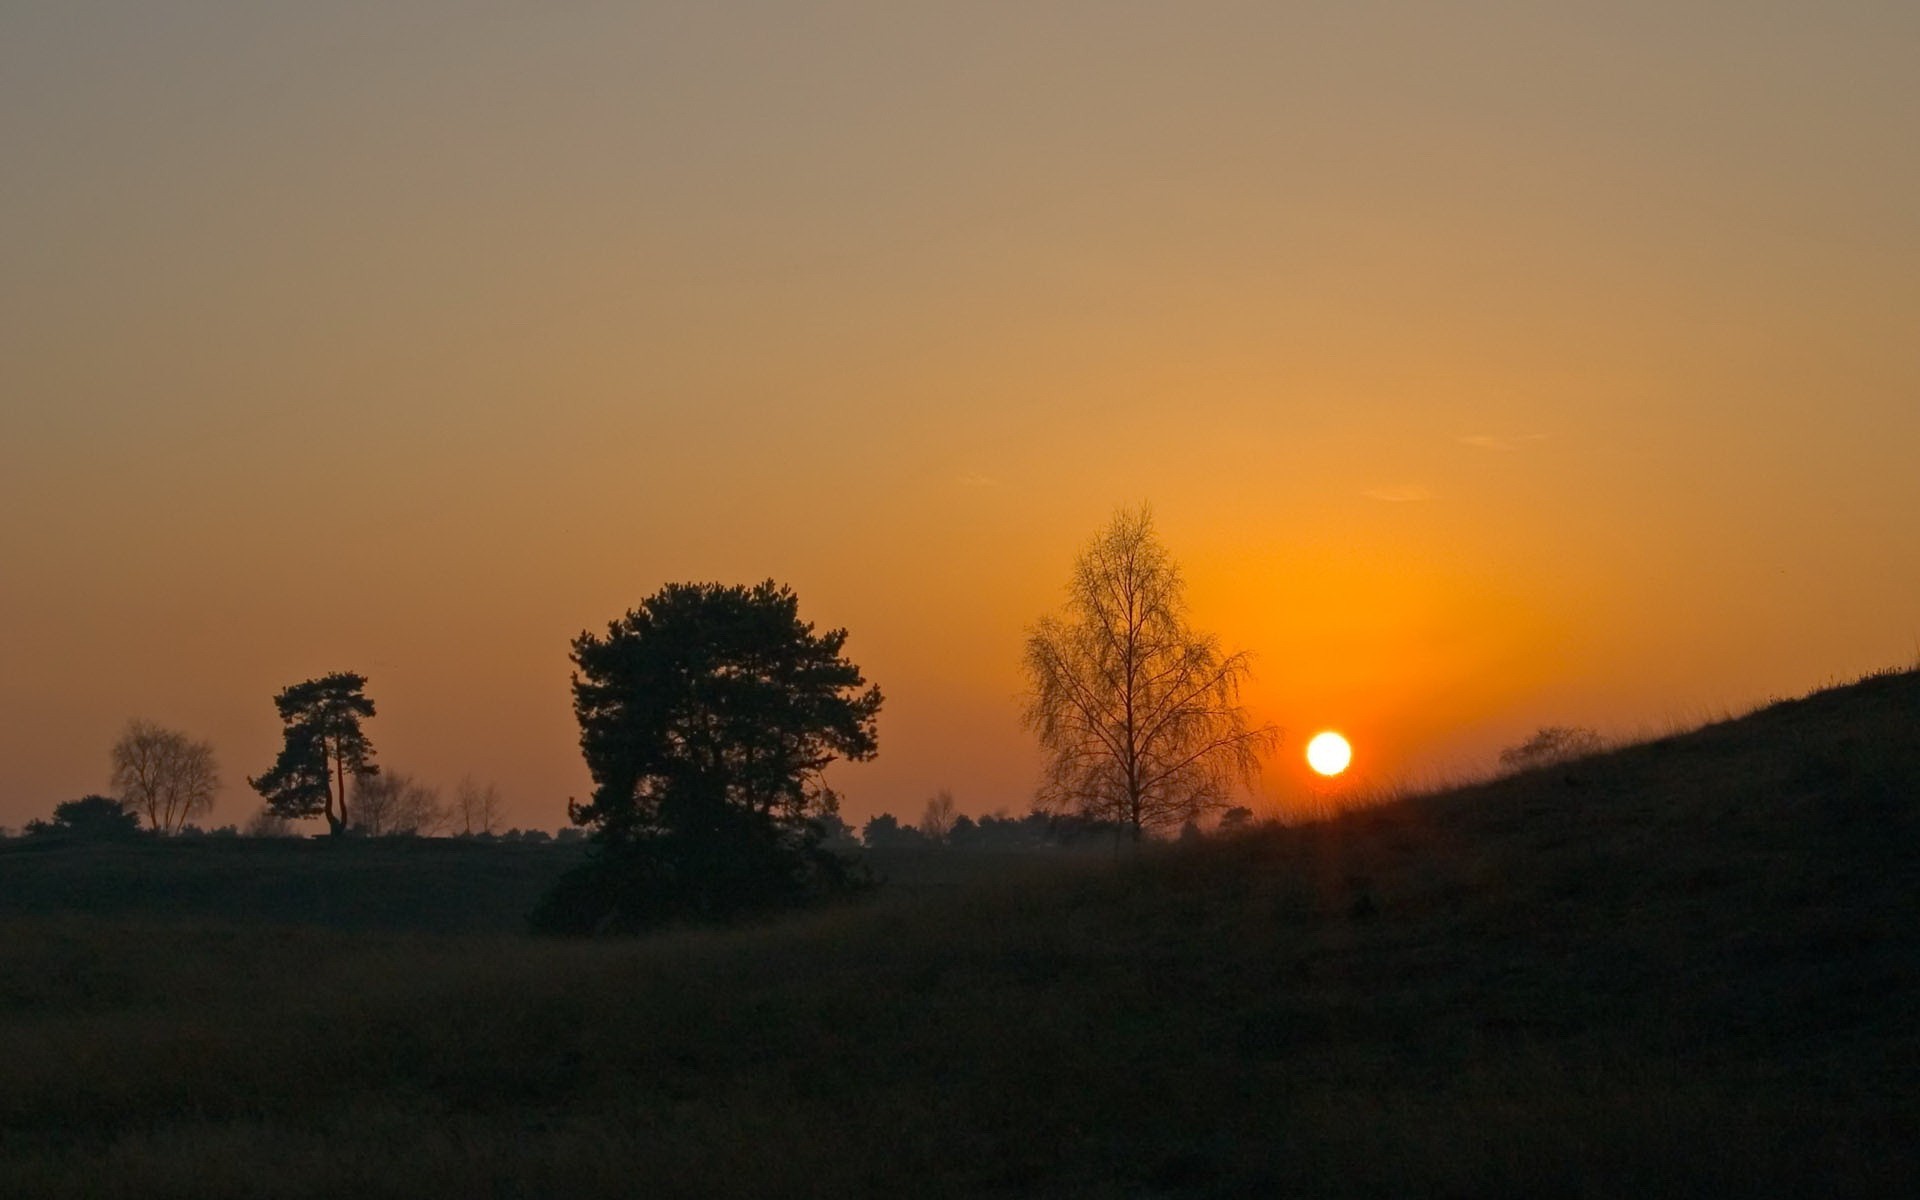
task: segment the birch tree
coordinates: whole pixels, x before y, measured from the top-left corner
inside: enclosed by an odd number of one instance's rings
[[[1024,660],[1031,688],[1025,718],[1048,756],[1039,798],[1043,805],[1115,823],[1137,841],[1148,831],[1173,828],[1202,813],[1227,807],[1238,785],[1253,782],[1263,755],[1277,746],[1280,732],[1273,725],[1253,725],[1238,698],[1251,666],[1246,652],[1225,653],[1215,637],[1197,632],[1187,622],[1183,583],[1175,563],[1156,537],[1149,509],[1121,510],[1079,557],[1072,572],[1064,615],[1044,617],[1029,633]]]

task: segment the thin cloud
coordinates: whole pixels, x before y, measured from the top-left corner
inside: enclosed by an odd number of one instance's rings
[[[1434,494],[1427,488],[1415,485],[1404,486],[1369,489],[1362,494],[1368,498],[1389,503],[1412,503],[1432,501]]]
[[[1533,433],[1513,436],[1501,436],[1482,434],[1460,436],[1456,439],[1460,444],[1480,449],[1502,452],[1516,451],[1526,445],[1545,440],[1549,435],[1542,433]]]
[[[1005,481],[997,477],[978,473],[970,473],[958,477],[957,481],[961,486],[969,488],[997,488],[1005,486]]]

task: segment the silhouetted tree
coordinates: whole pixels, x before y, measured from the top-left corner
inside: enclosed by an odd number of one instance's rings
[[[1061,840],[1057,830],[1058,816],[1035,806],[1025,817],[1017,819],[1008,818],[1023,842],[1038,846]]]
[[[707,918],[792,905],[857,883],[846,862],[821,848],[820,817],[835,810],[837,798],[821,783],[821,773],[835,758],[868,759],[877,751],[876,719],[883,697],[842,654],[846,630],[819,633],[799,618],[795,593],[768,581],[751,588],[713,584],[671,584],[610,625],[604,638],[583,632],[573,643],[574,699],[585,759],[596,787],[587,805],[569,803],[570,819],[593,829],[594,853],[547,896],[533,917],[537,929],[565,933],[630,930],[675,917]]]
[[[1045,812],[1036,812],[1026,817],[1016,819],[1003,811],[980,817],[974,832],[966,840],[968,844],[984,849],[1010,850],[1039,848],[1046,844],[1050,818]]]
[[[441,802],[438,790],[400,772],[388,771],[379,774],[358,776],[353,786],[354,808],[352,830],[366,836],[434,835],[445,829],[449,814]]]
[[[361,720],[375,716],[374,703],[364,695],[365,677],[351,672],[331,674],[287,687],[273,699],[284,725],[284,745],[272,769],[248,783],[266,799],[269,809],[288,820],[323,815],[333,836],[345,833],[351,825],[348,809],[348,775],[360,780],[378,773],[373,747],[361,728]]]
[[[124,806],[146,817],[149,828],[157,832],[176,832],[183,828],[190,817],[210,811],[220,784],[211,743],[193,741],[184,734],[141,720],[132,720],[111,749],[111,783]]]
[[[903,825],[891,813],[880,813],[869,819],[862,828],[862,841],[868,849],[925,849],[929,843],[919,829],[912,825]]]
[[[1082,823],[1078,817],[1056,815],[1037,808],[1017,819],[1003,811],[981,817],[977,821],[964,816],[957,817],[949,836],[949,844],[961,848],[985,850],[1036,850],[1061,843],[1080,831]]]
[[[1097,820],[1114,822],[1137,841],[1145,830],[1173,827],[1202,812],[1226,806],[1237,782],[1250,781],[1259,769],[1259,755],[1279,742],[1275,726],[1251,726],[1237,697],[1250,668],[1246,653],[1223,654],[1214,638],[1194,632],[1186,621],[1183,587],[1177,568],[1154,534],[1150,511],[1119,511],[1077,561],[1068,590],[1067,616],[1043,618],[1027,638],[1026,669],[1032,686],[1025,721],[1038,735],[1049,761],[1041,801]]]
[[[1254,814],[1251,808],[1243,806],[1233,806],[1222,813],[1219,825],[1219,833],[1233,833],[1245,830],[1252,824]]]
[[[820,843],[824,848],[844,850],[857,850],[860,843],[856,832],[840,815],[837,810],[819,813],[814,819],[820,830]]]
[[[965,849],[975,847],[979,839],[979,824],[966,814],[958,814],[954,818],[946,836],[946,844],[953,847]]]
[[[244,836],[254,838],[281,838],[295,836],[295,831],[290,821],[269,808],[263,808],[250,818],[242,832]]]
[[[1131,827],[1114,819],[1073,812],[1050,815],[1047,825],[1047,842],[1063,846],[1085,841],[1097,837],[1114,837],[1130,831]]]
[[[477,783],[470,777],[463,777],[455,789],[454,818],[459,824],[462,832],[469,834],[496,832],[502,818],[502,807],[497,787],[491,783],[483,785]]]
[[[952,794],[947,788],[943,788],[927,801],[918,825],[919,832],[930,842],[940,844],[947,841],[956,817],[956,804]]]
[[[52,835],[88,840],[122,840],[140,837],[140,816],[114,797],[94,794],[60,803],[54,808],[51,821],[33,821],[28,824],[27,832],[32,835]]]
[[[1502,751],[1499,758],[1502,765],[1516,771],[1545,766],[1597,753],[1602,749],[1604,744],[1599,734],[1591,729],[1580,727],[1549,726],[1540,729],[1526,741]]]

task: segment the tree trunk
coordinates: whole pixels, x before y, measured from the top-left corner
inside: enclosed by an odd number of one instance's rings
[[[333,795],[334,791],[333,780],[329,784],[329,802],[327,815],[330,836],[337,837],[343,836],[346,830],[348,817],[343,756],[336,750],[334,756],[335,771],[333,773],[338,783],[338,817],[335,816]]]

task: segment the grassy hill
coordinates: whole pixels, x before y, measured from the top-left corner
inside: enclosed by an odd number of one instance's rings
[[[38,1196],[1315,1195],[1341,1196],[1900,1195],[1920,1170],[1920,675],[1899,672],[1597,758],[1303,826],[1147,854],[1135,861],[1059,859],[755,929],[669,934],[631,943],[557,944],[498,934],[353,933],[290,925],[147,923],[126,917],[17,915],[0,919],[0,1193]]]

